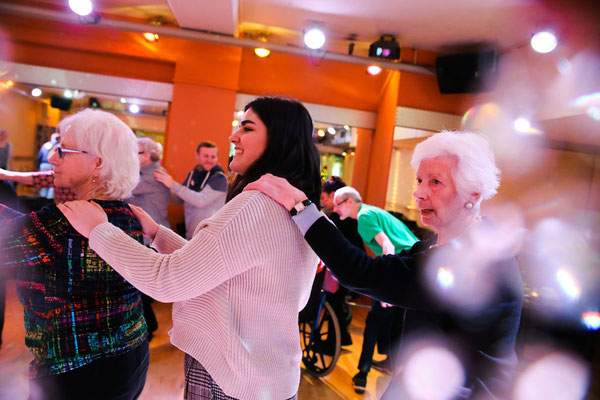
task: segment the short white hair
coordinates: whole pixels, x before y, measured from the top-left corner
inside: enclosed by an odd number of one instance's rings
[[[500,170],[496,167],[494,154],[488,142],[482,135],[470,132],[454,131],[443,131],[428,138],[416,146],[411,161],[411,165],[414,170],[418,170],[420,163],[425,159],[430,159],[446,155],[451,155],[457,157],[458,163],[452,174],[457,191],[464,197],[477,192],[481,195],[478,202],[492,198],[497,192],[500,182]]]
[[[160,152],[159,144],[149,137],[138,137],[137,140],[139,145],[145,153],[150,153],[150,159],[152,162],[156,162],[160,160],[161,150]]]
[[[113,114],[101,110],[85,109],[64,119],[58,124],[58,131],[63,139],[70,138],[78,148],[101,158],[100,173],[99,177],[100,183],[99,189],[102,194],[112,198],[121,199],[130,197],[132,191],[139,182],[139,172],[138,145],[135,135],[129,127]]]
[[[334,199],[340,197],[351,198],[357,203],[362,203],[362,199],[361,196],[358,191],[354,188],[349,186],[345,186],[336,190],[334,195]]]

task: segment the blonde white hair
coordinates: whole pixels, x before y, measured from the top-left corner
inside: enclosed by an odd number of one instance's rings
[[[488,142],[482,135],[470,132],[454,131],[443,131],[430,137],[416,146],[411,161],[412,168],[417,171],[422,160],[435,158],[440,156],[451,155],[458,159],[458,164],[451,173],[458,193],[467,196],[474,193],[480,193],[478,204],[483,200],[491,199],[497,192],[500,182],[500,170],[496,167],[494,154]]]
[[[349,186],[345,186],[336,190],[334,195],[334,199],[342,198],[351,198],[353,199],[355,203],[362,203],[362,199],[360,193],[354,188]]]
[[[98,156],[101,160],[98,191],[104,195],[112,198],[121,199],[130,197],[132,191],[139,182],[139,172],[138,147],[136,137],[130,128],[118,118],[112,114],[101,110],[85,109],[64,119],[59,123],[57,129],[63,139],[69,138],[79,149]]]

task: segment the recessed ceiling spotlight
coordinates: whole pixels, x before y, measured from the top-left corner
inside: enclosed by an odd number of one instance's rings
[[[555,35],[550,31],[541,31],[534,34],[531,39],[531,45],[534,50],[539,53],[547,53],[552,51],[556,48],[557,44],[557,39]]]
[[[348,156],[347,155],[347,152],[345,151],[344,151],[340,154],[344,157]]]
[[[382,72],[382,68],[376,65],[371,65],[367,67],[367,71],[369,74],[374,76],[377,75]]]
[[[69,0],[69,7],[70,7],[72,11],[81,16],[85,16],[89,15],[92,11],[93,10],[93,6],[91,0]]]
[[[317,130],[317,136],[322,138],[325,137],[325,130],[321,128]]]
[[[65,89],[63,93],[64,97],[67,98],[72,98],[73,96],[73,94],[71,90],[67,89]]]
[[[151,32],[144,32],[143,35],[144,39],[149,42],[157,42],[159,39],[159,35]]]
[[[321,29],[315,27],[308,30],[304,35],[304,42],[308,48],[315,49],[315,50],[321,48],[325,43],[326,39],[325,35]]]
[[[240,121],[234,119],[232,122],[232,127],[236,127],[239,126],[240,122]]]
[[[135,104],[131,104],[129,107],[129,110],[130,112],[135,114],[139,112],[140,110],[139,106]]]
[[[121,96],[120,101],[123,105],[124,104],[126,103],[126,98],[122,97]]]
[[[345,126],[344,124],[344,128],[346,131],[350,131],[350,126],[346,124]]]
[[[36,87],[31,90],[31,95],[34,97],[39,97],[42,93],[41,89],[40,89]]]
[[[269,50],[265,48],[255,48],[254,51],[255,55],[261,58],[264,58],[270,55],[270,50]]]
[[[332,135],[335,135],[336,131],[335,128],[330,126],[329,128],[328,126],[327,132]]]

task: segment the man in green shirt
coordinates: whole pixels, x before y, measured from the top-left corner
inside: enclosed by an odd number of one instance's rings
[[[336,190],[334,198],[334,210],[342,220],[348,218],[357,219],[358,233],[369,248],[378,256],[397,253],[412,246],[418,240],[410,230],[398,219],[383,209],[362,203],[362,198],[356,189],[347,186]],[[399,309],[388,304],[375,301],[366,319],[363,345],[358,367],[359,371],[352,379],[355,392],[362,393],[366,390],[367,376],[371,366],[375,345],[382,336],[388,347],[388,356],[391,349],[391,341],[392,326],[395,318],[399,313]]]

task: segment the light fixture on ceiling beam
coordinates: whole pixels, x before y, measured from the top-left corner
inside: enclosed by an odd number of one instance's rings
[[[316,50],[321,48],[325,44],[326,38],[325,34],[319,27],[313,27],[304,33],[304,41],[305,45],[311,49]]]
[[[77,14],[81,16],[86,16],[92,13],[93,9],[93,5],[91,0],[69,0],[68,4],[69,4],[70,9]]]
[[[376,65],[371,65],[367,67],[367,73],[373,76],[377,75],[382,72],[382,68]]]
[[[400,56],[401,49],[394,36],[392,35],[382,35],[379,40],[371,44],[369,48],[369,57],[381,58],[388,60],[398,60]]]
[[[268,57],[270,54],[270,50],[266,49],[268,48],[259,47],[254,49],[254,54],[259,57],[262,58]]]
[[[541,53],[548,53],[554,50],[558,43],[556,36],[552,31],[548,30],[544,30],[536,33],[532,36],[531,41],[531,46],[536,52]]]

